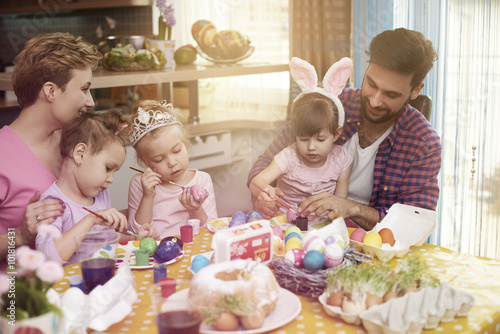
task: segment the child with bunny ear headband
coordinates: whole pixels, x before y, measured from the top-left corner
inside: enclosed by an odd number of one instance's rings
[[[323,192],[331,193],[343,198],[347,197],[349,180],[352,158],[343,147],[334,144],[342,132],[345,117],[343,106],[338,97],[351,73],[352,61],[348,58],[344,58],[332,65],[325,75],[322,87],[318,87],[318,76],[313,66],[300,58],[293,57],[290,62],[290,73],[301,89],[301,93],[297,96],[292,105],[291,118],[291,126],[293,143],[277,154],[269,166],[252,179],[250,187],[253,196],[269,204],[276,203],[276,196],[282,197],[283,201],[291,208],[295,208],[310,196]],[[277,180],[277,187],[270,186]]]

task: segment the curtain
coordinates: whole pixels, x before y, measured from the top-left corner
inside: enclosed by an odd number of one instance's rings
[[[500,5],[499,1],[483,0],[449,0],[446,10],[447,17],[445,58],[446,64],[444,79],[444,106],[442,113],[443,166],[441,176],[441,219],[439,241],[443,246],[477,255],[500,259],[500,211],[499,190],[500,150],[496,134],[500,126],[500,116],[497,110],[500,100]]]
[[[439,133],[443,147],[442,169],[439,178],[441,192],[438,207],[438,225],[429,242],[455,250],[475,255],[500,259],[500,203],[499,199],[500,149],[496,133],[500,127],[500,116],[496,109],[500,101],[500,2],[492,0],[394,0],[392,11],[394,20],[392,28],[403,27],[420,31],[432,41],[438,52],[438,60],[426,79],[423,93],[431,96],[434,101],[431,122]],[[354,25],[361,20],[380,22],[380,18],[375,15],[363,17],[354,12]],[[363,1],[364,6],[371,1]]]
[[[361,87],[364,74],[368,64],[368,58],[365,52],[369,47],[371,40],[377,35],[383,31],[388,30],[393,28],[393,0],[353,0],[353,34],[352,42],[354,77],[354,87],[359,88]]]
[[[290,57],[298,57],[307,61],[315,67],[318,74],[318,80],[321,81],[326,72],[331,65],[343,57],[351,57],[351,51],[350,47],[352,14],[351,16],[351,0],[290,0],[290,21],[291,25],[290,40]],[[295,98],[300,92],[298,85],[292,80],[290,80],[289,108]],[[290,107],[288,110],[288,119],[290,116]]]

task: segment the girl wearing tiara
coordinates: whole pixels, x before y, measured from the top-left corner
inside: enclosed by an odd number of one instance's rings
[[[119,134],[127,124],[118,110],[110,110],[104,115],[96,114],[91,112],[81,113],[72,121],[63,127],[60,145],[60,153],[63,159],[60,177],[42,194],[41,199],[48,198],[60,200],[65,207],[64,212],[51,224],[62,232],[62,237],[56,240],[50,239],[44,247],[43,242],[45,238],[39,234],[36,238],[36,249],[43,249],[46,256],[61,263],[73,263],[77,262],[74,236],[83,232],[115,229],[122,231],[127,228],[127,218],[117,210],[111,207],[109,192],[107,188],[113,181],[113,175],[122,165],[125,159],[125,142]],[[154,231],[150,231],[146,228],[138,234],[142,236],[154,235]],[[84,207],[102,216],[105,220],[87,212]],[[130,236],[123,235],[121,241],[130,239]]]
[[[270,165],[255,177],[250,184],[250,190],[255,197],[271,205],[275,205],[277,195],[291,208],[296,208],[310,196],[323,192],[331,193],[344,198],[347,197],[352,158],[343,147],[334,144],[341,133],[344,120],[344,109],[338,97],[350,74],[352,63],[350,59],[344,58],[332,66],[327,72],[323,81],[323,88],[317,87],[317,75],[313,66],[301,59],[294,57],[290,63],[290,73],[302,90],[292,104],[291,113],[291,133],[294,138],[293,143],[276,155]],[[270,186],[277,180],[277,187]]]
[[[149,223],[160,233],[161,238],[174,235],[179,235],[181,226],[185,224],[190,219],[199,219],[202,225],[208,221],[217,218],[217,214],[214,190],[211,178],[208,173],[188,168],[189,158],[187,149],[189,141],[182,125],[175,116],[172,104],[150,100],[145,100],[135,103],[132,127],[130,131],[130,142],[136,151],[138,163],[145,168],[144,173],[135,175],[130,182],[128,202],[130,227],[133,231]]]

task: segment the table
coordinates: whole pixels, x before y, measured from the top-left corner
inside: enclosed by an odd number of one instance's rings
[[[425,244],[419,247],[412,247],[409,253],[423,257],[427,262],[433,272],[439,279],[448,281],[451,286],[468,292],[474,295],[477,300],[470,312],[468,317],[457,318],[453,321],[448,323],[442,323],[434,330],[424,330],[424,334],[439,333],[500,333],[500,261],[468,255],[430,244]],[[360,334],[365,332],[363,327],[350,325],[338,319],[333,318],[327,315],[318,301],[301,296],[302,311],[293,321],[270,333],[283,334],[308,334],[312,333],[325,334],[334,332],[347,334],[354,333]],[[151,269],[133,271],[135,277],[138,299],[133,306],[133,311],[120,322],[110,327],[105,333],[157,333],[147,288],[153,283],[153,273]],[[192,275],[188,269],[192,256],[201,253],[211,251],[211,242],[213,234],[205,228],[201,228],[200,235],[194,237],[193,243],[184,243],[185,255],[181,260],[167,267],[168,277],[191,279]],[[67,278],[73,275],[80,275],[79,264],[65,266],[65,277],[53,287],[60,293],[64,292],[69,286]]]

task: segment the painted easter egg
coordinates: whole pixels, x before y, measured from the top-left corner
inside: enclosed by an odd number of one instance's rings
[[[291,238],[295,237],[301,240],[302,240],[302,235],[296,232],[292,232],[288,234],[285,238],[285,242],[286,242]]]
[[[366,234],[366,232],[364,229],[360,228],[355,228],[357,229],[353,230],[350,236],[350,239],[362,243],[364,238]]]
[[[367,245],[373,246],[379,248],[383,247],[382,246],[382,239],[380,235],[376,232],[375,231],[371,231],[367,233],[366,234],[363,239],[363,243]]]
[[[196,273],[203,268],[209,265],[210,264],[210,260],[206,257],[202,255],[198,255],[194,257],[192,262],[191,265],[191,270],[195,273]]]
[[[212,22],[207,20],[197,20],[192,26],[191,31],[192,35],[196,42],[200,45],[209,46],[214,44],[218,34],[218,32],[216,28]]]
[[[277,236],[283,240],[284,238],[284,234],[282,230],[279,226],[273,225],[271,224],[270,226],[273,231],[274,236]]]
[[[310,270],[315,271],[323,268],[325,261],[324,257],[322,253],[316,250],[311,250],[306,253],[303,261],[304,267]]]
[[[248,218],[246,214],[242,211],[235,211],[237,212],[233,213],[232,218],[233,219],[237,218],[245,220],[245,222],[246,222]]]
[[[394,246],[395,242],[395,238],[392,231],[388,228],[383,228],[378,232],[381,237],[382,241],[382,243],[387,243],[391,246]]]
[[[291,226],[287,228],[285,232],[285,237],[290,233],[295,232],[301,235],[302,237],[303,235],[303,234],[301,230],[296,226]]]
[[[321,252],[322,252],[326,245],[322,238],[316,235],[314,235],[310,238],[304,239],[303,242],[303,249],[307,252],[314,250]]]
[[[249,44],[250,46],[250,41],[247,36],[235,30],[224,30],[219,32],[215,39],[218,51],[220,56],[225,59],[234,59],[243,56],[248,49]]]
[[[291,238],[285,243],[285,252],[286,252],[291,249],[303,249],[301,240],[295,237]]]
[[[179,245],[171,241],[164,241],[166,242],[161,242],[158,246],[156,251],[153,257],[158,263],[162,263],[167,262],[173,259],[179,255],[181,251],[181,249]]]
[[[263,219],[263,216],[261,212],[260,214],[260,212],[256,210],[251,210],[253,211],[250,211],[248,215],[248,219],[252,218],[253,217],[257,217],[261,219]]]
[[[301,268],[303,265],[303,261],[306,253],[301,249],[291,249],[287,251],[286,250],[284,258],[294,264],[295,267]]]
[[[244,219],[240,218],[232,218],[228,226],[229,228],[242,225],[247,223],[248,222]]]
[[[338,233],[333,233],[325,239],[325,245],[334,244],[338,244],[343,250],[345,247],[345,241],[343,237]]]
[[[331,245],[327,245],[323,251],[323,255],[325,260],[325,265],[328,267],[332,267],[340,265],[343,261],[344,257],[344,252],[342,248],[337,244],[329,244]]]

